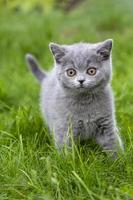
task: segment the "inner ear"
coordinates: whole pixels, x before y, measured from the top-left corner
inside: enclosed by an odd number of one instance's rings
[[[113,43],[112,39],[109,39],[105,41],[98,45],[97,49],[97,53],[100,57],[101,62],[102,61],[106,61],[105,60],[109,59],[112,48],[112,43]]]
[[[55,43],[51,43],[50,42],[49,47],[57,63],[60,64],[62,60],[62,59],[65,55],[65,50],[66,52],[65,48],[60,45],[59,45]]]

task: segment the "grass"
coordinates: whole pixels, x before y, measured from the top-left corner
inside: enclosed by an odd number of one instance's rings
[[[133,114],[133,42],[133,35],[132,8],[133,4],[131,0],[124,0],[120,1],[116,0],[108,1],[87,1],[83,3],[72,12],[64,14],[60,11],[55,10],[48,14],[41,13],[37,12],[23,13],[19,11],[15,13],[6,12],[0,13],[0,200],[23,200],[51,200],[56,199],[63,200],[80,200],[84,199],[95,200],[133,200],[133,124],[132,120]],[[95,145],[89,143],[79,146],[73,144],[72,151],[63,150],[62,154],[58,154],[49,135],[46,125],[43,123],[39,108],[39,92],[40,88],[36,81],[27,69],[25,62],[24,57],[27,52],[33,53],[39,60],[45,69],[49,69],[53,62],[48,46],[49,42],[54,41],[60,43],[71,43],[80,41],[97,42],[108,38],[114,38],[113,59],[113,70],[114,74],[112,84],[114,91],[116,106],[116,114],[118,123],[125,146],[125,153],[118,160],[113,161],[102,153]]]

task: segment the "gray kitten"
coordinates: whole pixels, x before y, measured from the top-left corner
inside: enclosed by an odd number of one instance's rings
[[[51,42],[49,46],[54,58],[55,65],[52,71],[47,74],[40,69],[37,62],[33,56],[29,54],[26,57],[29,66],[33,73],[41,83],[42,90],[41,91],[41,108],[44,117],[50,129],[54,134],[56,146],[60,146],[65,143],[70,145],[70,127],[72,130],[74,139],[86,140],[90,138],[95,139],[98,144],[105,150],[116,152],[118,146],[122,147],[122,143],[117,131],[114,108],[114,102],[110,82],[112,74],[112,60],[111,56],[112,44],[112,40],[110,39],[103,42],[93,44],[87,43],[80,43],[69,45],[59,45]]]

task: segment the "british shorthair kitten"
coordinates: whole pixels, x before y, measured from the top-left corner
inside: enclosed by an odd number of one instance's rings
[[[122,148],[122,143],[117,130],[115,117],[114,102],[110,83],[112,74],[112,60],[111,56],[112,46],[112,40],[109,39],[102,42],[91,44],[93,43],[78,43],[70,45],[59,45],[51,42],[49,46],[53,55],[55,64],[53,70],[48,73],[43,72],[40,68],[35,58],[31,55],[27,53],[26,57],[28,64],[33,73],[41,84],[41,110],[51,132],[54,136],[57,147],[61,147],[64,143],[70,145],[70,126],[72,129],[74,139],[86,140],[91,138],[95,140],[104,150],[109,151],[117,152],[118,146]]]

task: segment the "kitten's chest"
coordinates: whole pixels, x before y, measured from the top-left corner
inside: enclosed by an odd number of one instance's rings
[[[92,120],[94,120],[95,116],[96,115],[98,110],[99,110],[99,106],[95,100],[96,99],[89,98],[85,97],[87,98],[76,99],[78,100],[73,99],[67,103],[67,109],[71,117],[73,117],[75,119],[87,119],[91,121]]]
[[[70,105],[69,106],[68,111],[69,109],[68,114],[69,116],[73,126],[74,133],[77,137],[80,134],[83,138],[87,138],[87,137],[91,136],[94,131],[96,127],[96,121],[98,113],[99,107],[95,101],[95,100],[85,98],[87,99],[81,99],[78,101],[72,101]]]

